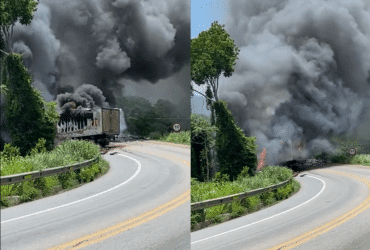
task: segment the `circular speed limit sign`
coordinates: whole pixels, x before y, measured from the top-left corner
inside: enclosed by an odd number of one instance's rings
[[[173,125],[173,128],[175,132],[179,132],[181,129],[181,125],[176,123],[176,124]]]
[[[353,148],[352,147],[349,151],[349,154],[352,156],[356,154],[356,150]]]

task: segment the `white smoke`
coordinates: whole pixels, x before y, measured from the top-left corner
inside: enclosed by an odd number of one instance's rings
[[[118,136],[122,136],[123,132],[127,129],[126,121],[125,123],[124,113],[122,109],[120,109],[120,135]]]

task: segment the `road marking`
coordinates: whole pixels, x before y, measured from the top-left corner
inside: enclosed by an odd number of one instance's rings
[[[286,242],[274,247],[268,250],[274,250],[278,249],[280,250],[285,249],[283,250],[291,249],[300,245],[307,241],[327,232],[336,227],[342,224],[352,218],[356,216],[370,207],[370,193],[366,200],[358,206],[352,210],[341,216],[313,230]],[[365,183],[370,190],[370,182],[364,178],[360,178],[360,177],[342,172],[335,171],[331,170],[322,170],[342,175],[351,177]]]
[[[156,208],[141,215],[126,221],[122,222],[110,227],[85,236],[79,238],[55,247],[48,249],[49,250],[54,250],[71,249],[76,250],[87,246],[93,244],[97,243],[130,229],[156,218],[164,214],[190,200],[190,189],[184,193],[172,200]],[[190,162],[179,158],[168,155],[162,154],[157,154],[150,152],[146,150],[141,150],[135,149],[135,150],[162,157],[173,161],[178,164],[185,164],[190,167]]]
[[[190,162],[182,159],[183,158],[172,156],[174,155],[169,155],[157,153],[155,153],[151,151],[150,152],[144,149],[133,148],[127,148],[133,150],[133,151],[137,151],[153,155],[162,157],[176,163],[177,164],[184,164],[189,167],[190,167]]]
[[[87,246],[93,244],[97,243],[130,229],[156,218],[164,214],[173,209],[190,200],[190,189],[184,193],[171,201],[154,209],[139,216],[123,222],[117,224],[108,228],[101,230],[89,235],[84,236],[69,242],[63,244],[59,246],[48,249],[49,250],[58,250],[71,249],[76,250]]]
[[[314,178],[320,180],[323,184],[323,186],[319,193],[312,198],[305,202],[297,206],[285,211],[275,215],[269,217],[253,223],[239,227],[240,228],[233,229],[219,234],[209,237],[199,240],[190,243],[193,244],[207,240],[213,238],[226,234],[232,232],[245,228],[250,226],[276,217],[291,211],[306,204],[311,201],[318,197],[324,190],[326,186],[326,184],[322,179],[308,175],[305,176],[308,177]]]
[[[40,214],[54,210],[68,206],[74,204],[93,198],[111,191],[120,187],[126,184],[137,176],[141,170],[141,163],[137,160],[131,157],[120,154],[117,155],[119,155],[130,159],[136,162],[138,166],[138,168],[134,174],[133,176],[132,176],[127,180],[118,185],[115,186],[107,190],[88,197],[83,199],[82,199],[72,202],[59,206],[44,210],[34,213],[23,216],[16,218],[4,221],[1,222],[1,224],[25,218]]]

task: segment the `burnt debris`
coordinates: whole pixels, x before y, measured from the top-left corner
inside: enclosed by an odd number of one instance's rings
[[[75,131],[77,130],[86,128],[88,124],[88,119],[93,120],[94,116],[90,109],[84,108],[83,109],[80,105],[77,109],[72,109],[66,108],[64,112],[60,115],[60,119],[58,123],[58,132],[68,132]],[[68,107],[73,107],[73,103],[68,103],[64,106],[68,105]]]
[[[326,160],[312,159],[306,159],[302,160],[293,160],[279,163],[278,165],[287,167],[291,169],[295,172],[297,172],[306,171],[311,169],[323,167],[327,162]]]

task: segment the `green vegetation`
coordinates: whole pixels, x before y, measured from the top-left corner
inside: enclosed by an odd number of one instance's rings
[[[350,164],[357,164],[365,166],[370,166],[370,154],[359,154],[361,155],[356,155],[350,159]]]
[[[99,146],[87,141],[71,140],[65,141],[51,152],[46,152],[46,150],[43,146],[46,140],[40,139],[38,143],[34,149],[32,149],[30,154],[24,157],[14,154],[10,154],[9,151],[17,152],[17,148],[6,145],[4,150],[1,154],[1,176],[9,175],[55,167],[67,165],[91,159],[98,155],[99,155]],[[11,157],[3,157],[6,155],[11,155]]]
[[[215,175],[216,169],[215,165],[218,164],[219,170],[222,174],[226,174],[232,180],[236,180],[237,176],[242,172],[243,168],[247,167],[248,171],[248,175],[253,176],[257,166],[257,146],[255,143],[256,137],[246,137],[241,128],[239,128],[235,122],[231,112],[227,110],[227,104],[223,101],[219,101],[212,104],[215,111],[216,117],[215,126],[211,126],[211,122],[204,118],[195,114],[191,116],[191,128],[192,148],[191,152],[192,168],[191,177],[195,178],[199,181],[207,181]],[[210,153],[215,151],[217,152],[217,164],[215,161],[215,156]]]
[[[1,34],[1,38],[0,49],[2,50],[11,51],[12,36],[14,24],[19,21],[23,25],[29,25],[33,18],[33,12],[37,10],[36,8],[39,3],[33,0],[2,0],[0,3],[0,18]]]
[[[285,167],[275,166],[270,166],[263,169],[263,170],[257,173],[252,177],[248,176],[243,178],[241,178],[236,181],[227,181],[227,175],[223,175],[219,173],[216,174],[216,178],[212,181],[208,182],[199,182],[192,178],[191,201],[192,203],[221,197],[248,191],[276,184],[286,180],[290,178],[293,174],[291,169]]]
[[[192,177],[200,181],[209,180],[216,172],[219,169],[222,174],[226,174],[231,180],[235,180],[245,166],[248,168],[248,174],[253,175],[256,168],[257,158],[257,148],[254,137],[246,137],[241,129],[236,124],[231,114],[227,109],[226,103],[218,99],[219,78],[222,72],[225,77],[230,77],[234,71],[240,50],[235,44],[234,41],[221,25],[216,20],[208,30],[200,33],[199,36],[191,40],[191,76],[193,81],[198,85],[207,84],[207,89],[205,94],[200,93],[206,98],[207,106],[211,111],[210,123],[197,116],[192,116],[191,123],[192,153]],[[196,91],[192,87],[191,91]],[[213,156],[215,151],[217,156]]]
[[[231,182],[227,180],[227,175],[217,174],[215,179],[210,182],[199,182],[192,178],[191,183],[191,203],[198,202],[205,200],[212,199],[262,188],[282,182],[292,177],[292,170],[284,167],[276,166],[270,166],[265,168],[260,172],[256,173],[253,177],[248,176],[246,177],[240,176],[237,181]],[[262,207],[270,205],[287,198],[293,193],[298,191],[300,187],[299,183],[293,179],[288,184],[271,192],[249,197],[243,200],[191,212],[191,218],[192,228],[194,228],[196,224],[206,221],[212,221],[215,223],[221,223],[227,213],[231,219],[245,214],[258,210],[258,206]]]
[[[30,201],[38,198],[52,194],[55,189],[59,186],[63,189],[71,188],[81,183],[93,181],[98,176],[108,172],[108,163],[100,157],[99,150],[99,146],[88,141],[69,140],[65,141],[51,152],[47,152],[45,146],[45,140],[40,139],[35,148],[32,149],[30,154],[24,157],[20,156],[19,149],[8,144],[5,145],[4,151],[1,152],[1,175],[3,176],[61,166],[63,166],[92,159],[97,156],[99,156],[98,161],[91,165],[72,172],[31,180],[15,184],[7,185],[1,187],[1,202],[2,206],[8,206],[5,196],[19,196],[22,202]]]
[[[241,128],[237,126],[231,113],[227,108],[227,104],[218,98],[219,77],[223,71],[224,77],[230,77],[234,71],[234,67],[240,50],[235,46],[234,42],[218,22],[214,22],[208,30],[200,33],[198,37],[191,40],[191,76],[196,85],[207,84],[207,89],[205,94],[200,93],[206,98],[207,108],[211,110],[210,121],[198,115],[191,115],[191,203],[248,191],[272,185],[288,179],[292,176],[292,170],[284,167],[274,166],[263,168],[266,151],[261,156],[261,163],[257,170],[257,154],[256,137],[246,137]],[[257,205],[266,206],[274,203],[280,200],[285,199],[300,188],[299,183],[292,178],[290,183],[272,192],[247,198],[242,201],[233,202],[229,204],[216,206],[191,213],[192,228],[200,222],[210,221],[219,222],[223,221],[226,213],[232,218],[257,209]],[[349,156],[348,149],[353,148],[360,150],[359,144],[355,141],[333,138],[337,149],[331,154],[319,152],[313,152],[317,159],[324,159],[340,163],[351,163],[370,164],[370,157],[366,155]]]
[[[313,153],[315,159],[319,159],[328,160],[334,163],[349,164],[354,164],[365,165],[370,166],[370,154],[362,154],[359,152],[363,151],[364,153],[364,148],[362,147],[360,142],[354,139],[342,137],[334,137],[330,139],[331,143],[337,148],[332,152],[328,153],[324,152],[320,153],[316,152]],[[354,156],[349,156],[349,149],[352,148],[356,149],[357,154]]]
[[[41,96],[41,93],[32,86],[31,81],[31,77],[27,70],[22,63],[22,56],[17,54],[11,54],[6,58],[5,63],[7,66],[8,80],[5,84],[7,90],[5,93],[6,99],[4,107],[5,107],[5,112],[6,122],[5,126],[9,132],[12,139],[12,145],[19,147],[21,155],[25,156],[35,145],[39,138],[44,138],[46,141],[46,146],[47,150],[51,150],[53,146],[56,131],[55,124],[58,116],[55,109],[56,105],[55,103],[46,103]]]
[[[40,138],[44,138],[46,150],[52,150],[56,131],[55,123],[58,119],[58,115],[55,109],[56,105],[54,102],[48,103],[43,100],[41,93],[32,86],[32,79],[30,74],[27,69],[23,64],[23,58],[21,54],[12,53],[12,39],[13,27],[17,21],[24,25],[30,24],[33,17],[33,12],[36,11],[37,2],[32,0],[5,0],[0,2],[1,16],[0,23],[1,29],[0,52],[0,73],[1,93],[5,95],[5,103],[1,108],[5,116],[5,122],[2,122],[1,127],[9,132],[12,140],[12,146],[18,147],[22,156],[27,155]],[[0,147],[2,150],[5,143],[2,139]]]
[[[235,180],[245,166],[249,168],[249,175],[253,176],[255,170],[257,165],[257,145],[255,144],[256,138],[254,137],[246,137],[243,132],[242,129],[237,126],[230,111],[227,110],[227,105],[225,101],[214,102],[214,106],[216,113],[216,125],[217,129],[216,140],[216,144],[217,156],[221,173],[229,175],[231,180]]]
[[[155,140],[159,140],[159,141],[176,143],[181,144],[190,145],[190,131],[181,131],[183,132],[175,133],[169,133],[162,136],[158,133],[151,133],[150,138],[150,139]]]
[[[196,179],[200,181],[208,181],[215,171],[211,168],[213,161],[211,151],[214,147],[215,141],[214,137],[212,134],[216,131],[216,127],[211,125],[210,121],[204,117],[196,114],[192,114],[191,117],[191,176]]]
[[[127,132],[133,135],[145,137],[151,137],[156,135],[154,134],[159,134],[162,136],[172,131],[172,127],[174,123],[180,123],[184,131],[190,129],[189,123],[189,119],[183,116],[183,108],[177,106],[166,100],[159,100],[153,105],[147,100],[141,97],[128,96],[117,98],[117,107],[123,110],[127,127]]]
[[[217,21],[212,23],[210,28],[206,31],[201,32],[197,37],[191,40],[191,79],[198,85],[206,84],[212,88],[214,98],[218,102],[218,97],[217,93],[219,85],[219,77],[223,71],[224,77],[230,77],[234,71],[234,67],[236,63],[240,49],[235,45],[234,41],[225,30],[224,25],[220,25]]]

